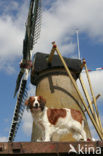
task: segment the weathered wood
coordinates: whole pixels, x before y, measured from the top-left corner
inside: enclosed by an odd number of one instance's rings
[[[97,147],[99,147],[100,148],[102,153],[101,154],[103,153],[103,141],[101,142],[102,141],[93,142],[89,141],[91,142],[41,142],[43,143],[39,142],[38,143],[36,142],[21,142],[5,143],[0,143],[0,155],[28,155],[26,154],[33,155],[45,155],[52,156],[50,155],[54,156],[57,155],[55,156],[61,155],[65,156],[70,154],[69,152],[71,148],[71,144],[74,147],[78,154],[79,150],[78,146],[79,147],[83,149],[82,150],[84,153],[85,155],[88,151],[89,153],[89,148],[92,147],[95,152]],[[93,153],[92,149],[91,151],[91,155]]]
[[[96,112],[98,121],[98,125],[102,133],[103,133],[103,131],[102,125],[100,117],[97,106],[96,101],[96,97],[95,99],[94,93],[92,87],[91,81],[89,76],[87,67],[85,59],[84,58],[83,62],[85,69],[88,81],[91,93],[93,99],[93,103],[95,107]],[[103,134],[102,135],[102,140],[103,138]]]
[[[80,99],[82,102],[86,110],[87,110],[87,112],[101,140],[103,140],[103,135],[102,132],[98,128],[95,122],[95,120],[93,119],[92,115],[89,110],[89,111],[87,106],[76,84],[76,82],[74,80],[70,72],[69,68],[67,66],[62,56],[61,55],[58,48],[56,48],[56,51],[59,56],[63,64],[64,64],[64,66],[68,74],[68,75],[70,78],[75,89],[76,89],[76,91],[77,91],[78,95],[80,97]],[[94,94],[92,94],[93,96]],[[99,116],[99,114],[98,115]],[[93,97],[94,98],[94,97]],[[95,99],[94,99],[95,100]],[[100,121],[100,120],[99,121]]]
[[[90,97],[86,88],[83,80],[81,76],[81,74],[79,78],[79,79],[83,90],[88,103],[88,111],[90,109],[91,112],[94,118],[98,128],[101,127],[99,125],[99,123],[98,118],[96,113],[95,112],[92,104],[93,102],[92,103]],[[98,126],[99,126],[100,127],[98,127]],[[101,130],[101,129],[100,128],[100,130]]]
[[[55,48],[53,46],[52,49],[48,58],[48,64],[51,64],[55,51]],[[54,43],[56,42],[52,42],[52,44]]]

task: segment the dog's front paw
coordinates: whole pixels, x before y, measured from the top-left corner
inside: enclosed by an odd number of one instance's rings
[[[39,139],[37,139],[36,142],[43,142],[43,140]]]
[[[50,138],[46,138],[45,137],[44,142],[50,142]]]

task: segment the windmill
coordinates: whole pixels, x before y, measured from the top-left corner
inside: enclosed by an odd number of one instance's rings
[[[86,117],[85,116],[85,111],[87,112],[97,132],[101,139],[102,141],[103,137],[103,131],[101,123],[100,118],[96,104],[96,99],[100,96],[98,95],[95,97],[93,92],[88,74],[88,71],[85,60],[81,61],[80,58],[79,40],[78,36],[78,32],[77,31],[78,53],[79,59],[73,59],[63,58],[59,51],[55,42],[51,43],[53,44],[50,55],[40,53],[36,53],[34,61],[32,66],[32,55],[33,45],[35,45],[40,34],[41,16],[41,0],[31,0],[30,2],[30,6],[26,25],[26,29],[25,36],[23,44],[23,58],[20,64],[21,69],[17,79],[16,87],[14,95],[14,98],[18,92],[16,107],[15,108],[11,126],[9,136],[9,142],[13,142],[22,117],[24,109],[24,104],[25,98],[27,95],[26,86],[30,70],[31,70],[31,83],[36,86],[36,96],[40,95],[44,97],[45,98],[46,97],[48,107],[61,108],[70,108],[74,109],[75,108],[81,112],[85,120],[85,125],[84,125],[88,137],[91,138],[91,136]],[[85,68],[93,100],[91,99],[90,98],[84,84],[80,74],[83,68],[84,66]],[[37,128],[33,122],[32,140],[30,141],[37,141],[40,134]],[[79,78],[82,87],[86,98],[87,100],[87,104],[84,100],[77,86],[76,81]],[[68,142],[69,141],[74,139],[71,134],[68,134],[68,138],[67,136],[63,136],[62,141],[66,141],[65,138]],[[95,110],[93,109],[93,105],[91,104],[94,104],[95,108]],[[57,55],[54,55],[55,51],[57,52]],[[57,142],[57,137],[56,139],[54,138]],[[69,103],[66,102],[69,101]]]
[[[15,107],[14,113],[10,130],[9,135],[8,141],[10,142],[14,141],[15,136],[18,128],[21,121],[22,116],[24,111],[24,104],[25,98],[27,95],[27,91],[26,87],[29,74],[30,70],[32,66],[32,54],[33,46],[36,44],[40,34],[41,18],[41,0],[31,0],[30,3],[30,4],[26,26],[25,37],[23,43],[23,58],[20,64],[20,72],[17,79],[16,83],[16,87],[15,91],[14,96],[15,97],[18,91],[16,106]]]

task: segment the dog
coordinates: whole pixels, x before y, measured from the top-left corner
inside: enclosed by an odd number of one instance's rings
[[[25,105],[26,105],[28,109],[30,109],[34,121],[36,126],[38,126],[42,133],[42,137],[37,140],[38,141],[43,141],[45,142],[52,141],[53,135],[55,133],[59,134],[60,136],[63,134],[71,132],[74,138],[78,141],[82,140],[86,141],[87,140],[86,135],[86,133],[84,129],[84,121],[82,117],[82,115],[80,111],[74,109],[70,109],[64,108],[63,109],[49,108],[45,106],[46,102],[46,100],[41,96],[31,96],[30,98],[25,101]]]

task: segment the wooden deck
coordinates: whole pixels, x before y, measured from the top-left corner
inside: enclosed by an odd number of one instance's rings
[[[94,154],[94,153],[98,152],[97,155],[99,152],[103,153],[103,141],[97,141],[95,142],[42,142],[44,143],[36,142],[17,142],[9,143],[11,142],[4,143],[0,143],[0,154],[5,155],[27,155],[44,156],[66,156],[72,154],[68,152],[71,150],[71,145],[77,152],[77,154],[75,152],[74,155],[80,154],[87,154],[89,152],[90,154],[90,152]],[[82,153],[81,151],[82,149]]]

